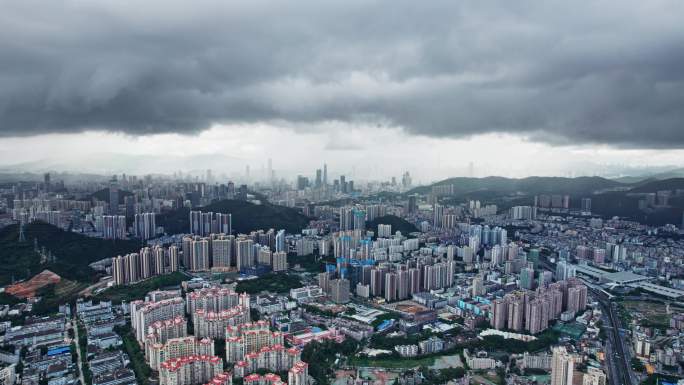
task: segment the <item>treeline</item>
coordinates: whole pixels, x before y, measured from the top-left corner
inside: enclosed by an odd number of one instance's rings
[[[190,280],[187,276],[180,272],[174,272],[169,274],[153,277],[141,282],[135,284],[111,287],[96,295],[94,299],[101,300],[111,301],[115,303],[119,303],[124,300],[129,301],[143,299],[148,292],[169,287],[178,287],[183,281]]]
[[[284,229],[290,233],[299,233],[309,224],[309,219],[296,209],[272,204],[265,202],[259,205],[240,200],[222,200],[203,207],[193,209],[205,212],[226,213],[232,214],[232,228],[235,233],[248,233],[255,230],[264,229]],[[189,208],[180,208],[157,216],[157,225],[163,226],[167,234],[185,233],[189,231]]]
[[[34,222],[24,227],[25,242],[19,242],[19,225],[11,225],[0,230],[0,284],[11,284],[12,278],[16,280],[29,278],[36,274],[44,269],[48,269],[67,279],[82,282],[94,282],[97,277],[95,273],[88,265],[98,260],[137,251],[141,248],[140,242],[129,240],[105,240],[67,231],[43,222]],[[41,257],[34,249],[34,241],[40,249],[44,248],[54,256],[54,261],[41,264]]]
[[[311,342],[304,347],[301,357],[303,361],[309,364],[308,372],[316,381],[317,385],[330,385],[329,378],[334,374],[333,367],[338,353],[344,356],[351,356],[356,352],[358,345],[356,341],[350,338],[346,338],[341,344],[330,340],[318,341]]]
[[[235,290],[239,293],[246,292],[250,294],[255,294],[265,291],[277,293],[284,293],[289,292],[290,289],[301,287],[303,282],[296,276],[283,273],[270,273],[255,279],[239,281]]]
[[[396,231],[400,231],[402,235],[406,236],[410,233],[414,232],[418,232],[419,230],[415,225],[407,221],[402,218],[392,215],[386,215],[374,219],[373,221],[366,221],[366,228],[375,232],[377,237],[378,231],[378,225],[383,224],[387,225],[388,224],[392,226],[391,231],[393,235]]]

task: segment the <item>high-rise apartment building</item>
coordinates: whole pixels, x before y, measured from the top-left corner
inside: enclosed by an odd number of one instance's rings
[[[126,239],[126,217],[122,215],[102,215],[103,225],[103,238],[106,239],[116,240],[117,239]]]
[[[551,375],[551,385],[573,385],[574,367],[574,358],[564,347],[560,346],[553,348]]]
[[[521,269],[520,274],[520,285],[519,285],[521,289],[532,290],[534,289],[534,270],[533,263],[529,261],[527,267]]]
[[[255,259],[254,240],[244,237],[236,238],[236,261],[237,269],[240,270],[251,267],[255,265]]]
[[[277,233],[275,237],[275,251],[278,252],[283,252],[287,253],[287,249],[285,237],[285,230],[280,229]]]
[[[205,383],[223,372],[223,363],[221,358],[216,356],[200,355],[192,355],[173,359],[163,362],[160,366],[159,376],[160,380],[160,385],[193,385]]]
[[[275,252],[274,254],[273,252],[272,263],[272,270],[275,272],[282,271],[286,271],[288,267],[287,260],[287,254],[284,252]]]
[[[437,229],[442,227],[442,223],[444,212],[444,208],[442,205],[435,203],[433,206],[433,227]]]
[[[349,302],[350,296],[350,284],[349,280],[343,278],[341,279],[335,279],[330,281],[330,285],[331,299],[336,303],[345,303]]]
[[[227,236],[222,234],[218,234],[211,240],[212,250],[212,267],[217,268],[223,268],[228,269],[232,264],[232,252],[233,246],[234,236],[231,235]]]
[[[209,270],[210,266],[209,249],[209,238],[200,238],[202,239],[193,240],[191,243],[191,247],[190,266],[190,270],[195,271],[205,271]]]
[[[378,227],[378,232],[377,236],[381,238],[388,238],[392,236],[392,226],[389,224],[379,224]]]
[[[149,213],[135,214],[134,219],[134,235],[138,238],[142,240],[146,240],[154,238],[156,235],[156,226],[155,213]]]
[[[150,345],[146,352],[146,356],[148,364],[154,371],[159,371],[163,363],[170,360],[197,355],[214,356],[214,341],[209,338],[198,339],[192,336],[186,336],[184,337],[174,338],[170,339],[163,343],[157,343]]]

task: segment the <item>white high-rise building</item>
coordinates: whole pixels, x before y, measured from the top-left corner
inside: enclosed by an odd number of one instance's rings
[[[237,269],[241,270],[255,265],[255,261],[254,244],[253,240],[248,238],[239,238],[235,241],[236,243],[236,261]]]
[[[560,346],[553,348],[551,379],[551,385],[573,385],[574,367],[574,358],[564,347]]]
[[[229,268],[232,264],[232,244],[234,237],[230,236],[219,235],[212,240],[212,266],[216,268]]]
[[[285,239],[285,230],[279,230],[276,235],[275,238],[275,251],[278,252],[283,252],[287,253],[287,249]]]
[[[216,220],[215,218],[216,227],[213,232],[216,233],[221,233],[229,235],[233,234],[232,233],[232,214],[216,213]]]
[[[284,252],[277,252],[273,254],[272,261],[272,267],[273,271],[277,272],[278,271],[283,271],[287,270],[288,265],[287,264],[287,254]]]
[[[155,213],[150,212],[150,213],[135,214],[134,221],[134,235],[138,238],[143,240],[147,240],[155,237],[156,233],[156,228]]]
[[[190,270],[195,271],[204,271],[209,270],[209,241],[206,237],[201,239],[192,241],[191,247]]]
[[[389,224],[379,224],[378,227],[378,237],[383,238],[387,238],[391,237],[392,233],[392,226]]]
[[[102,217],[103,223],[103,239],[126,239],[126,217],[122,215],[106,215]]]

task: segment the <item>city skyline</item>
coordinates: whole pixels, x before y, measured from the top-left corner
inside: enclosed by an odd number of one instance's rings
[[[247,127],[232,128],[216,127],[196,135],[162,134],[147,136],[133,136],[114,133],[90,132],[75,134],[50,134],[34,137],[0,139],[0,172],[79,172],[103,175],[120,174],[172,174],[178,171],[198,175],[211,168],[217,174],[229,178],[244,177],[246,165],[250,167],[255,180],[263,180],[270,158],[277,177],[292,180],[298,175],[312,175],[320,165],[312,165],[311,159],[319,159],[329,165],[334,175],[354,175],[361,180],[385,180],[409,170],[416,183],[425,184],[455,176],[503,176],[517,178],[532,176],[602,176],[606,177],[645,176],[683,167],[684,150],[615,149],[605,146],[594,148],[579,146],[553,146],[532,142],[508,134],[490,134],[467,139],[439,139],[423,137],[408,137],[392,129],[383,129],[373,134],[378,139],[370,143],[361,143],[362,132],[355,130],[349,134],[358,140],[334,147],[339,134],[319,133],[301,134],[286,128],[262,126],[263,134],[248,136],[253,130]],[[90,145],[93,143],[109,143],[106,148]],[[375,151],[375,143],[382,143],[383,151]],[[284,144],[289,139],[295,143]],[[28,145],[33,151],[26,151]]]

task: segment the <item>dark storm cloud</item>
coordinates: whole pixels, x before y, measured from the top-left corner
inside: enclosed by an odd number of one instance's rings
[[[98,1],[4,2],[0,16],[0,135],[17,136],[96,129],[139,134],[200,131],[216,123],[275,122],[311,127],[320,122],[336,121],[397,126],[412,134],[440,137],[459,137],[492,132],[521,134],[549,143],[604,143],[627,147],[683,147],[684,138],[684,3],[680,1],[557,1],[439,1],[427,2],[405,1],[179,2],[173,1],[147,2]]]

